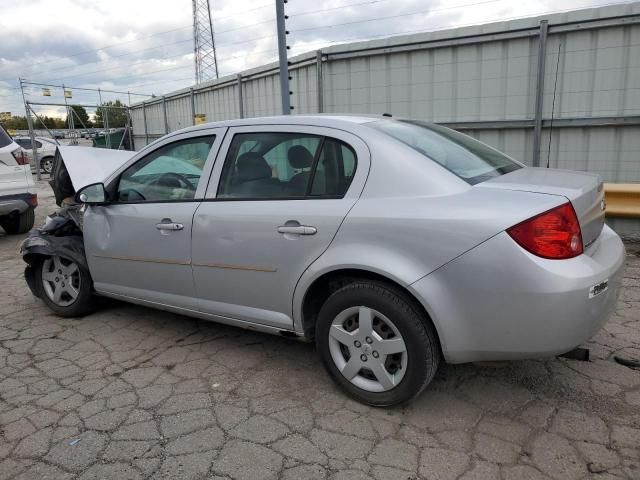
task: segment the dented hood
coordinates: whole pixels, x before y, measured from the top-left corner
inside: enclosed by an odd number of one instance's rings
[[[73,186],[76,191],[81,188],[90,184],[104,181],[108,176],[132,157],[136,152],[120,150],[115,150],[76,146],[59,146],[58,149],[63,162],[66,166],[67,171]]]
[[[60,206],[65,199],[74,197],[76,192],[83,187],[95,183],[102,182],[112,173],[131,158],[137,152],[117,150],[102,149],[90,147],[70,146],[58,146],[49,184],[52,188],[56,199],[56,203]]]

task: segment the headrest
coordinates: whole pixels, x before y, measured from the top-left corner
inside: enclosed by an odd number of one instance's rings
[[[272,170],[264,158],[259,154],[255,152],[248,152],[241,155],[238,159],[236,164],[237,168],[237,182],[243,182],[272,177]]]
[[[312,166],[313,160],[313,156],[308,149],[303,146],[299,145],[295,145],[290,147],[288,151],[288,160],[290,165],[295,169],[299,169],[308,168]]]

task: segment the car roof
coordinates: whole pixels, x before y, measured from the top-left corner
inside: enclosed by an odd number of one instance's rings
[[[183,133],[200,130],[208,128],[225,127],[251,126],[258,125],[299,125],[333,127],[345,127],[356,124],[364,124],[378,120],[389,118],[387,116],[362,114],[358,115],[338,114],[316,114],[314,115],[287,115],[247,118],[204,123],[179,130],[178,132]]]

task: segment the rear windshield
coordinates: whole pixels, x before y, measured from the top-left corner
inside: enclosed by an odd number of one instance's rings
[[[430,123],[412,120],[384,120],[366,124],[383,132],[428,157],[470,184],[473,185],[510,172],[522,168],[522,165],[504,154],[468,136],[447,128]]]
[[[8,145],[12,143],[12,139],[11,138],[6,132],[2,126],[0,126],[0,148],[6,147]]]

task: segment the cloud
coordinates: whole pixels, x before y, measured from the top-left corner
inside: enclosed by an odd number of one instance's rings
[[[23,112],[20,91],[15,89],[18,76],[34,82],[62,84],[81,87],[161,94],[193,84],[194,71],[191,2],[184,0],[165,2],[150,0],[82,0],[32,0],[28,2],[11,2],[0,0],[3,4],[0,19],[0,111]],[[290,52],[296,54],[334,44],[411,32],[435,30],[457,25],[484,23],[512,17],[533,15],[555,10],[603,4],[608,0],[567,0],[560,5],[552,0],[433,0],[300,0],[287,3]],[[249,0],[216,0],[212,5],[219,71],[223,76],[278,59],[273,0],[260,3]],[[63,102],[62,92],[55,88],[53,97],[42,98],[40,86],[27,88],[29,99]],[[93,105],[98,102],[97,94],[75,89],[72,100]],[[126,102],[126,95],[103,93],[103,100],[121,99]],[[49,114],[62,110],[41,108]]]

